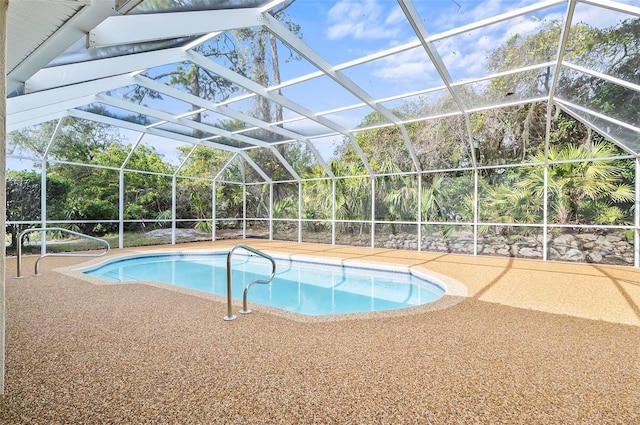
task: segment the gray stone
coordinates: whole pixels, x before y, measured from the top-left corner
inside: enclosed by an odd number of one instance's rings
[[[520,256],[527,258],[540,258],[541,256],[539,251],[533,249],[528,247],[523,247],[519,252]]]
[[[569,261],[584,261],[585,257],[585,254],[581,251],[577,249],[573,248],[571,249],[570,249],[565,253],[564,258]]]
[[[596,241],[596,245],[601,246],[611,246],[612,244],[608,241],[606,237],[602,236],[599,236]]]
[[[603,259],[603,257],[601,253],[596,251],[589,253],[586,256],[586,261],[592,263],[601,263]]]
[[[576,240],[574,236],[570,234],[564,234],[557,237],[553,240],[553,244],[555,245],[569,247],[577,247],[578,245]]]
[[[549,249],[549,258],[552,259],[558,259],[562,258],[562,255],[556,248],[552,247],[550,248]]]
[[[563,256],[567,251],[567,246],[565,245],[557,245],[554,243],[552,248],[559,256]]]

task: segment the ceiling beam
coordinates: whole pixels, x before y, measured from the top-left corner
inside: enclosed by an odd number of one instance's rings
[[[579,2],[592,5],[593,6],[600,7],[619,12],[635,15],[640,17],[640,7],[634,6],[627,4],[612,1],[608,0],[579,0]]]
[[[85,105],[95,100],[95,94],[108,90],[131,84],[131,75],[120,75],[114,77],[78,84],[71,87],[63,87],[15,97],[7,99],[7,126],[13,130],[34,124],[34,119],[40,116],[44,117],[38,122],[45,122],[45,118],[53,115],[58,116],[66,110]]]
[[[44,41],[22,62],[7,74],[7,93],[10,94],[18,89],[21,85],[38,71],[43,68],[91,30],[108,17],[116,13],[114,1],[95,1],[81,9]]]
[[[292,131],[276,125],[271,124],[225,106],[219,106],[213,102],[201,98],[143,76],[137,75],[134,79],[139,85],[167,95],[191,104],[233,119],[245,122],[251,125],[306,144],[312,146],[309,142],[309,138]],[[317,160],[332,179],[334,176],[330,169],[320,155],[312,148]],[[241,131],[236,134],[242,134]]]
[[[640,92],[640,85],[612,76],[596,71],[577,65],[564,61],[563,61],[561,66],[566,67],[585,74],[593,76],[612,83],[635,91]]]
[[[147,14],[120,16],[111,16],[87,33],[87,48],[98,48],[136,43],[153,42],[160,40],[184,37],[234,29],[250,27],[258,25],[257,18],[260,13],[260,9],[223,9],[219,10],[203,10],[182,12]]]
[[[569,0],[553,0],[543,2],[535,3],[529,6],[518,9],[489,18],[478,21],[440,33],[432,35],[430,38],[430,42],[438,41],[446,38],[465,33],[502,22],[524,15],[530,14],[539,10],[545,9],[566,3]]]
[[[477,167],[477,159],[475,155],[473,136],[469,115],[465,104],[457,89],[453,85],[453,80],[437,49],[435,47],[430,39],[424,23],[421,18],[411,0],[397,0],[400,6],[422,45],[427,55],[433,64],[457,106],[463,114],[469,143],[469,148],[474,166]]]
[[[141,75],[136,75],[133,80],[138,84],[155,91],[175,98],[189,104],[194,105],[225,116],[248,123],[253,126],[261,128],[291,139],[302,141],[308,140],[308,138],[297,133],[271,124],[225,106],[220,106],[215,103],[151,79]]]
[[[116,75],[136,72],[170,63],[181,62],[187,60],[185,51],[181,47],[163,50],[146,52],[126,55],[46,68],[39,71],[25,82],[25,93],[30,93],[100,79]]]
[[[180,118],[156,109],[112,97],[105,95],[95,96],[99,102],[141,114],[147,116],[157,118],[164,121],[184,126],[192,129],[209,133],[251,145],[265,148],[270,151],[276,157],[292,176],[295,179],[299,181],[300,177],[292,167],[270,143],[243,135],[233,133],[227,130],[221,129],[210,125],[184,118]],[[202,138],[195,139],[202,141]]]
[[[373,97],[342,73],[338,71],[328,62],[269,14],[265,13],[262,18],[268,28],[273,34],[323,72],[327,76],[381,115],[393,123],[400,129],[405,145],[411,157],[416,171],[421,172],[421,166],[406,128],[401,123],[399,118],[385,107],[376,103]]]
[[[606,129],[601,128],[588,121],[582,116],[576,112],[575,108],[579,110],[584,109],[572,103],[563,101],[557,101],[557,106],[563,111],[587,127],[599,133],[604,135],[621,149],[630,154],[636,156],[640,153],[640,149],[637,151],[627,146],[622,140],[606,131]],[[594,112],[586,111],[586,113],[592,114]],[[603,118],[608,121],[611,122],[608,118]],[[616,124],[613,121],[612,124]],[[640,132],[640,129],[636,130]]]
[[[227,151],[242,155],[250,166],[269,183],[273,182],[260,167],[257,166],[250,158],[246,157],[246,154],[236,148],[231,147],[197,139],[192,137],[154,128],[150,128],[137,124],[117,119],[75,109],[68,110],[68,115],[77,118],[84,119],[131,130],[143,133],[155,135],[169,139],[188,143],[201,145],[220,150]]]
[[[270,92],[263,86],[220,65],[193,51],[189,51],[188,54],[191,61],[197,65],[233,82],[246,89],[279,104],[288,109],[298,114],[306,117],[349,138],[349,139],[370,175],[374,174],[372,169],[367,159],[359,146],[355,141],[354,135],[349,130],[334,122],[318,115],[312,111],[277,93]]]
[[[575,104],[570,101],[555,97],[553,101],[559,104],[559,105],[568,107],[573,109],[593,116],[597,118],[602,120],[607,121],[613,124],[624,128],[631,131],[638,133],[638,137],[640,137],[640,128],[625,122],[619,120],[607,115],[600,113],[579,105]]]

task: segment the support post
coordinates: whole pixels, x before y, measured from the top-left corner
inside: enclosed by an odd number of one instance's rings
[[[634,267],[640,267],[640,157],[636,157],[635,162],[635,208],[634,227],[635,225],[634,234]]]
[[[473,240],[474,246],[473,251],[473,255],[476,256],[478,255],[478,250],[479,228],[478,224],[479,218],[479,208],[478,187],[478,183],[479,177],[478,166],[474,165],[473,175],[474,179],[474,192],[473,196],[474,202],[474,208],[473,215],[474,213],[473,224]]]
[[[217,220],[216,207],[217,195],[216,182],[214,179],[212,182],[212,207],[211,211],[212,221],[212,226],[211,233],[212,241],[215,242],[216,238],[216,232]]]
[[[302,197],[303,193],[302,188],[302,181],[298,181],[298,242],[301,243],[302,241],[302,228],[303,224],[302,220],[303,216],[303,201]]]
[[[417,178],[417,185],[418,187],[417,200],[418,203],[417,208],[418,213],[417,220],[418,253],[422,251],[422,223],[423,219],[422,214],[422,181],[423,175],[420,171],[416,174]]]
[[[0,0],[0,220],[2,221],[0,225],[0,240],[3,244],[0,256],[0,395],[4,394],[5,354],[5,290],[6,258],[6,246],[5,242],[6,238],[6,89],[7,85],[6,76],[6,68],[7,36],[6,32],[7,24],[8,0]]]
[[[124,195],[125,191],[124,182],[124,171],[122,167],[119,171],[119,198],[118,233],[118,246],[120,249],[124,248]]]
[[[176,244],[176,220],[177,198],[177,178],[175,174],[172,177],[172,181],[171,204],[171,244],[174,245]]]
[[[371,197],[371,218],[370,241],[370,248],[375,248],[375,206],[376,208],[375,201],[375,193],[376,188],[375,181],[376,176],[371,176],[371,194],[370,199]]]
[[[332,204],[331,219],[331,245],[336,245],[336,180],[334,177],[332,180],[332,199],[331,206]]]
[[[273,214],[273,207],[274,193],[273,182],[270,182],[269,185],[269,240],[273,242],[273,228],[274,230],[273,219],[274,215]]]

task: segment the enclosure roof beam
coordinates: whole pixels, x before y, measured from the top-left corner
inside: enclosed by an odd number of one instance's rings
[[[227,160],[225,164],[221,167],[217,173],[213,178],[213,180],[214,184],[215,184],[225,171],[232,163],[235,160],[239,157],[239,153],[235,153],[231,158]]]
[[[572,104],[569,102],[559,102],[556,100],[555,102],[560,109],[566,113],[570,115],[575,119],[580,122],[587,127],[599,133],[606,134],[608,139],[610,139],[617,146],[626,152],[632,155],[637,156],[640,152],[640,151],[634,151],[631,147],[627,146],[624,142],[614,135],[606,132],[605,129],[600,128],[591,123],[586,120],[572,109],[570,108],[580,108],[576,105]],[[640,132],[640,128],[638,131]],[[639,136],[640,139],[640,133]]]
[[[242,151],[239,151],[232,157],[227,161],[223,167],[222,166],[216,175],[212,180],[215,184],[223,174],[227,168],[229,168],[234,161],[239,158],[246,160],[249,165],[256,170],[265,181],[265,182],[270,184],[274,181],[264,173],[246,153]]]
[[[42,156],[43,159],[47,157],[52,146],[55,141],[56,138],[64,121],[64,117],[61,117],[56,124],[55,128],[50,138],[48,143]]]
[[[78,118],[90,120],[118,127],[127,128],[134,131],[139,131],[147,134],[151,134],[170,139],[193,144],[197,144],[224,151],[228,151],[237,154],[243,154],[240,150],[236,148],[203,140],[166,131],[151,127],[150,128],[137,124],[87,112],[76,110],[69,110],[69,115]],[[247,162],[259,174],[264,177],[267,181],[271,182],[271,179],[265,174],[263,170],[259,167],[249,158]],[[138,140],[138,145],[142,137],[141,135]]]
[[[121,74],[125,74],[177,62],[186,61],[186,54],[184,50],[179,48],[161,50],[132,54],[77,63],[46,68],[39,71],[25,82],[25,92],[30,93],[63,86],[69,86],[88,81],[101,79]]]
[[[179,172],[184,168],[187,163],[198,147],[200,145],[194,145],[188,153],[182,160],[181,162],[176,168],[173,174],[174,178],[180,176]]]
[[[551,1],[537,2],[531,5],[485,19],[473,22],[469,24],[452,29],[441,33],[435,34],[429,37],[429,41],[433,42],[457,35],[467,33],[471,31],[515,18],[523,15],[527,15],[537,11],[556,6],[567,2],[569,0],[549,0]]]
[[[567,42],[570,32],[570,25],[571,25],[576,4],[574,0],[569,0],[565,17],[565,20],[561,31],[559,44],[556,57],[555,70],[557,70],[553,74],[549,91],[549,98],[551,99],[555,98],[560,74],[560,70],[565,52]],[[551,102],[548,103],[548,114],[551,110]]]
[[[242,151],[238,152],[239,157],[240,156],[255,170],[260,174],[267,183],[273,183],[273,179],[264,172],[254,161],[251,157],[250,158],[246,152],[247,151]]]
[[[604,80],[621,86],[635,91],[640,92],[640,85],[624,80],[596,71],[576,65],[563,61],[562,66],[596,77]]]
[[[637,16],[640,17],[640,7],[635,6],[628,4],[618,2],[614,2],[609,0],[578,0],[582,3],[589,4],[595,6],[609,9],[615,11]]]
[[[411,0],[397,0],[400,6],[421,43],[428,57],[429,57],[457,106],[463,112],[469,144],[469,147],[474,167],[478,165],[473,144],[473,134],[471,128],[470,119],[464,102],[457,90],[453,85],[453,80],[439,53],[430,40],[424,24]]]
[[[346,136],[355,144],[355,139],[349,130],[334,122],[318,115],[310,110],[277,93],[270,92],[263,86],[220,65],[193,51],[188,51],[189,58],[193,63],[245,88],[246,89],[266,98],[298,114],[306,117],[320,124]],[[355,147],[370,175],[374,174],[368,161],[359,147]]]
[[[258,25],[257,19],[260,14],[260,9],[230,9],[208,10],[117,16],[111,16],[87,33],[87,47],[96,48],[131,44],[136,43],[153,42],[159,40],[192,36],[214,32],[250,27]]]
[[[92,102],[96,94],[114,88],[129,85],[131,81],[131,75],[120,75],[79,84],[69,87],[61,87],[45,91],[28,94],[7,99],[7,125],[12,131],[34,123],[34,119],[40,116],[47,117],[60,113],[66,110],[87,104]],[[44,118],[38,122],[45,122]]]
[[[150,134],[191,144],[199,144],[221,150],[232,152],[240,152],[237,148],[201,140],[196,138],[151,127],[149,128],[143,125],[130,122],[89,112],[73,109],[69,109],[67,115],[77,118],[84,119],[118,127],[127,129],[138,132]]]
[[[238,154],[243,154],[240,150],[236,148],[207,141],[155,128],[149,128],[142,125],[121,120],[75,109],[70,109],[67,115],[77,118],[84,119],[127,129],[139,132],[156,135],[162,137],[192,144],[198,144],[220,150],[232,152]],[[249,158],[247,161],[253,169],[271,183],[271,179]]]
[[[166,84],[160,83],[142,75],[138,75],[133,78],[136,83],[142,86],[178,99],[190,104],[209,110],[236,120],[245,122],[253,126],[261,128],[291,139],[306,142],[308,138],[290,130],[260,120],[242,112],[234,110],[225,106],[220,106],[215,103],[183,91],[177,89]]]
[[[221,129],[210,125],[173,115],[160,110],[103,94],[96,95],[96,100],[102,103],[137,113],[144,116],[156,118],[161,121],[173,123],[187,127],[192,129],[209,133],[241,142],[256,146],[267,147],[270,145],[266,142],[245,136],[233,134],[227,130]],[[163,122],[149,126],[154,127],[161,124]],[[195,138],[197,141],[201,138]]]
[[[212,102],[163,84],[142,76],[136,76],[135,81],[140,85],[183,101],[230,118],[244,122],[258,128],[266,130],[290,139],[305,142],[309,139],[298,133],[258,119],[239,111],[234,110],[225,106],[221,106]],[[235,134],[242,134],[246,129],[232,132]]]
[[[199,66],[245,88],[246,89],[277,103],[290,110],[317,122],[325,126],[345,135],[350,135],[349,130],[332,121],[319,116],[314,112],[277,93],[270,93],[266,88],[255,82],[219,64],[214,62],[203,56],[193,51],[188,51],[188,56],[190,61]]]
[[[146,133],[140,133],[137,138],[135,142],[132,146],[126,157],[123,162],[120,168],[121,173],[124,169],[125,169],[131,158],[134,154],[136,150],[141,143]]]
[[[611,117],[578,105],[566,100],[558,98],[555,98],[553,102],[575,109],[611,123],[637,133],[640,138],[640,128],[623,121],[618,120]],[[584,118],[580,121],[584,122]]]
[[[165,84],[153,80],[147,77],[139,75],[134,77],[135,82],[140,85],[183,101],[237,120],[245,122],[249,124],[285,137],[308,144],[309,140],[308,138],[285,128],[265,122],[242,112],[234,110],[225,106],[219,106],[212,102],[174,88]],[[318,161],[328,174],[332,177],[332,173],[322,158],[317,152],[314,152]]]
[[[421,166],[416,154],[408,133],[401,121],[397,116],[385,107],[375,102],[374,98],[349,78],[335,68],[317,53],[269,14],[265,13],[262,18],[267,28],[285,43],[319,69],[327,76],[333,80],[349,92],[361,100],[368,106],[396,125],[401,131],[407,149],[411,156],[416,171],[421,172]]]
[[[300,180],[300,177],[292,167],[272,145],[266,142],[239,134],[235,134],[226,130],[184,118],[180,118],[156,109],[151,108],[131,102],[104,95],[99,95],[95,98],[101,102],[109,105],[128,110],[150,117],[154,117],[167,122],[170,122],[197,130],[213,134],[252,145],[266,148],[273,153],[287,170],[296,180]]]
[[[542,102],[546,102],[550,99],[546,96],[540,96],[540,97],[520,99],[519,100],[501,104],[499,105],[491,105],[478,107],[469,109],[468,113],[472,113],[491,110],[498,109],[527,104],[534,103]]]

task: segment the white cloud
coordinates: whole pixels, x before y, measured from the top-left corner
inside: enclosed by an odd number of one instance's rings
[[[396,24],[400,21],[395,10],[387,16],[387,12],[382,4],[376,0],[339,0],[330,10],[328,16],[328,26],[327,35],[329,39],[336,40],[348,37],[352,37],[358,39],[377,39],[392,38],[398,36],[400,29]]]
[[[439,16],[433,17],[431,26],[436,31],[443,31],[495,16],[505,12],[527,6],[537,2],[537,0],[522,0],[520,1],[504,0],[467,1],[459,0],[457,3],[453,3],[447,8]],[[460,8],[455,5],[460,3]]]
[[[421,46],[386,58],[380,62],[376,68],[372,73],[375,77],[393,85],[409,91],[417,89],[422,89],[444,85],[433,65]]]
[[[488,59],[492,51],[501,46],[515,34],[525,37],[535,33],[550,22],[563,20],[567,5],[559,5],[503,21],[437,42],[436,47],[454,80],[458,81],[485,76]],[[442,82],[423,49],[420,47],[371,63],[370,74],[384,84],[400,89],[411,90],[439,86]],[[447,9],[448,16],[440,18],[446,21],[447,29],[523,7],[532,4],[532,0],[513,1],[509,0],[489,0],[481,2],[459,0],[463,7],[458,13]],[[355,18],[358,26],[366,24],[370,27],[382,17],[382,6],[376,1],[351,1],[343,0],[335,6],[334,24],[338,23],[338,14],[345,21]],[[605,27],[617,23],[622,15],[595,6],[579,4],[574,15],[574,22],[585,21],[594,26]],[[391,25],[398,21],[404,21],[401,10],[396,8],[387,15],[385,22]],[[343,36],[350,35],[356,37],[363,32],[361,28],[344,29]],[[432,11],[420,11],[427,24],[435,19]],[[357,20],[354,15],[346,16],[347,12],[359,13]],[[551,51],[550,61],[555,57]],[[367,8],[366,12],[361,8]]]
[[[526,37],[538,31],[549,22],[563,18],[562,14],[555,11],[546,14],[540,13],[535,20],[530,14],[521,16],[449,38],[436,42],[436,47],[455,81],[484,76],[489,57],[493,50],[503,45],[514,35]]]
[[[385,21],[386,26],[387,25],[391,25],[406,21],[406,18],[404,14],[404,13],[400,7],[395,7],[388,16]]]
[[[576,8],[572,21],[573,25],[580,23],[588,23],[590,26],[598,28],[605,28],[613,26],[617,24],[624,19],[631,18],[631,15],[628,15],[602,8],[593,6],[580,4]]]

